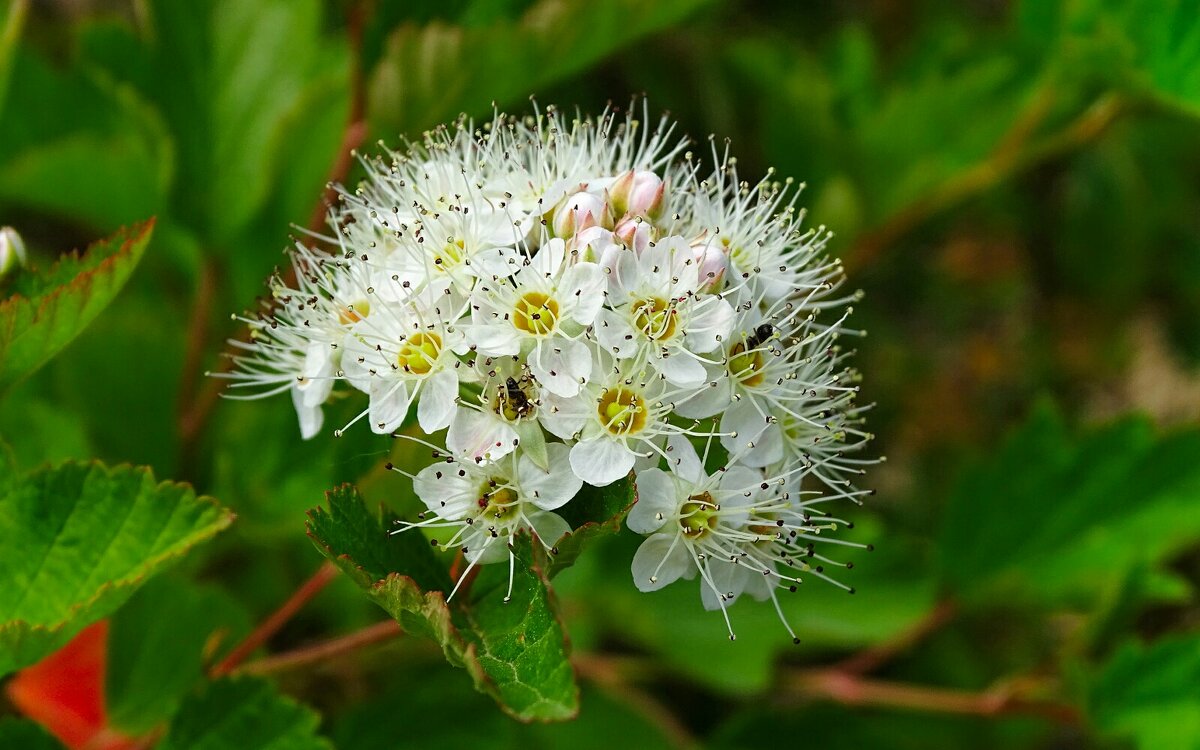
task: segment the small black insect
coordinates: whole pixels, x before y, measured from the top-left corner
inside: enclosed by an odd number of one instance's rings
[[[763,323],[756,328],[751,336],[747,338],[745,345],[746,350],[755,349],[771,338],[775,331],[774,326],[769,323]]]

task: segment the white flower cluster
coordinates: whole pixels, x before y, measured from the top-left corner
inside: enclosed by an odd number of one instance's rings
[[[778,589],[794,590],[804,574],[826,578],[817,543],[845,544],[826,533],[846,523],[823,510],[827,502],[864,496],[852,481],[869,461],[847,456],[870,438],[860,427],[856,377],[837,341],[855,295],[841,294],[841,265],[823,255],[828,231],[803,228],[790,181],[741,182],[734,159],[714,146],[712,171],[704,170],[665,118],[654,129],[610,111],[598,120],[565,117],[552,109],[522,119],[503,115],[477,129],[465,118],[365,164],[367,177],[354,192],[343,191],[330,219],[329,252],[295,245],[291,279],[276,275],[262,313],[247,320],[253,334],[228,377],[257,396],[290,392],[305,438],[322,431],[322,408],[341,383],[367,396],[359,417],[380,435],[403,430],[411,413],[440,460],[413,476],[414,490],[429,510],[410,527],[442,527],[443,547],[460,548],[470,566],[511,558],[508,540],[521,529],[531,530],[548,550],[571,528],[558,511],[586,485],[605,486],[635,473],[638,496],[627,526],[646,537],[632,563],[634,583],[644,592],[699,575],[705,607],[723,610],[741,594],[775,601]]]

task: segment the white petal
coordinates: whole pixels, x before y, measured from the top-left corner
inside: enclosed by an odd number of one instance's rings
[[[605,275],[595,263],[581,262],[568,269],[564,274],[559,285],[559,297],[564,303],[563,313],[582,325],[590,325],[604,303]]]
[[[571,471],[569,460],[569,449],[563,444],[555,443],[546,445],[549,459],[549,471],[544,470],[536,465],[532,459],[525,455],[521,456],[517,468],[519,484],[522,492],[527,494],[530,501],[543,510],[554,510],[566,504],[578,494],[583,482]]]
[[[530,525],[544,545],[553,546],[566,534],[572,532],[569,524],[560,516],[554,513],[545,511],[530,513],[527,517]]]
[[[749,466],[760,467],[769,466],[782,460],[784,451],[784,445],[781,431],[779,425],[769,425],[763,432],[758,435],[754,441],[755,447],[744,454],[741,460]]]
[[[639,547],[633,558],[631,569],[635,584],[640,591],[647,592],[658,590],[686,575],[690,566],[695,565],[686,548],[686,542],[676,534],[654,534],[646,539]]]
[[[676,413],[686,418],[693,419],[707,418],[724,410],[732,401],[732,384],[729,378],[722,373],[718,373],[715,378],[710,370],[707,381],[695,391],[693,395],[683,400],[676,401]]]
[[[570,455],[570,463],[575,475],[592,486],[606,486],[627,475],[634,465],[635,454],[620,441],[598,438],[581,442],[572,447]]]
[[[718,560],[710,560],[706,568],[709,580],[702,579],[700,586],[703,605],[707,611],[718,610],[732,605],[741,594],[752,576],[757,573],[741,564],[735,564]],[[716,590],[712,589],[715,584]]]
[[[460,476],[454,464],[438,463],[426,467],[416,474],[413,481],[414,491],[426,506],[443,518],[454,520],[463,517],[475,508],[479,486],[473,483],[469,476]]]
[[[458,408],[450,424],[446,439],[446,446],[454,455],[478,459],[497,460],[513,450],[517,432],[512,426],[492,413],[466,408]]]
[[[593,330],[600,344],[618,358],[628,358],[635,355],[639,347],[639,339],[634,328],[625,316],[607,308],[603,308],[597,314]]]
[[[387,380],[381,377],[374,377],[370,383],[369,418],[372,431],[378,434],[388,434],[400,427],[407,415],[411,402],[407,388],[403,381],[395,380]]]
[[[706,480],[708,475],[695,448],[685,434],[672,434],[667,439],[668,463],[672,472],[688,483],[698,485]]]
[[[528,359],[530,368],[536,378],[548,391],[563,397],[572,397],[579,393],[582,384],[591,373],[591,352],[583,342],[562,338],[540,340]]]
[[[734,315],[733,307],[725,300],[709,296],[705,298],[695,305],[688,323],[688,330],[685,339],[688,348],[698,354],[705,354],[717,348],[723,340],[727,340],[731,332]]]
[[[323,412],[320,405],[309,406],[305,402],[305,393],[294,386],[291,391],[294,405],[297,412],[302,438],[306,440],[311,438],[319,433],[323,423]]]
[[[538,411],[538,420],[550,433],[565,440],[573,438],[583,427],[595,406],[588,396],[580,396],[561,398],[550,393],[542,396],[542,404]]]
[[[627,517],[626,524],[632,530],[641,534],[650,534],[658,530],[668,523],[677,521],[679,504],[676,483],[668,473],[658,469],[650,469],[638,473],[636,479],[637,500]]]
[[[447,427],[454,416],[458,385],[457,376],[453,370],[445,369],[426,378],[421,388],[420,401],[418,407],[418,421],[422,429],[428,434]]]
[[[768,425],[766,419],[757,409],[751,397],[745,397],[730,404],[722,416],[720,428],[723,433],[736,433],[736,436],[721,437],[722,443],[733,456],[742,456],[750,450],[749,444],[757,440]]]
[[[682,351],[677,351],[670,356],[662,357],[657,360],[657,368],[670,383],[682,387],[691,387],[699,385],[705,381],[706,373],[704,366],[698,361]]]
[[[522,270],[522,274],[531,273],[544,277],[551,277],[555,275],[564,262],[566,252],[564,240],[557,238],[553,238],[539,249],[530,262],[529,266]]]

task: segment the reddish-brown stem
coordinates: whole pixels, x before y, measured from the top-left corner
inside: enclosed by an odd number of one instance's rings
[[[396,638],[403,633],[400,627],[394,620],[387,620],[341,637],[317,643],[290,651],[266,657],[249,663],[237,670],[240,673],[263,675],[295,668],[326,660],[364,647]]]
[[[233,649],[225,658],[210,670],[211,677],[219,677],[232,671],[283,627],[300,609],[318,593],[337,575],[337,568],[328,561],[321,565],[311,578],[299,587],[285,603],[255,628],[253,632]]]
[[[1081,723],[1080,713],[1075,707],[1057,702],[1026,699],[1002,688],[978,692],[915,685],[871,679],[833,669],[798,669],[787,674],[783,682],[783,696],[792,699],[824,699],[851,706],[879,706],[924,711],[982,716],[1021,714],[1037,716],[1060,723],[1074,725]]]
[[[869,648],[864,649],[837,664],[835,669],[841,673],[861,675],[874,671],[923,640],[951,620],[956,615],[956,608],[952,601],[944,600],[936,605],[928,614],[910,628],[891,639]]]

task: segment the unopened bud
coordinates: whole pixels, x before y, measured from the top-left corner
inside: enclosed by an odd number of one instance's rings
[[[12,228],[7,226],[0,229],[0,278],[6,278],[27,265],[27,258],[24,245],[18,233]]]
[[[578,192],[566,200],[555,213],[552,228],[555,236],[566,239],[587,228],[597,226],[612,228],[612,217],[608,206],[600,196],[587,192]]]
[[[609,193],[616,216],[632,215],[654,220],[661,216],[665,207],[665,184],[659,176],[653,172],[645,170],[631,170],[621,175],[610,188]]]
[[[636,218],[627,217],[614,228],[614,236],[626,246],[640,254],[649,245],[651,228],[649,223]]]
[[[705,242],[691,246],[695,259],[698,264],[700,281],[703,291],[712,292],[719,288],[728,264],[729,248],[723,243]]]

